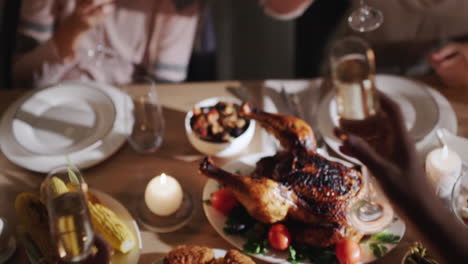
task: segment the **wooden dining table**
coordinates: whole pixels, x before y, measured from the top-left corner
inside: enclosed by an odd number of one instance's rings
[[[181,184],[192,196],[195,202],[195,215],[187,225],[179,230],[170,233],[160,234],[141,228],[142,246],[140,258],[138,263],[149,264],[162,257],[175,246],[182,244],[202,245],[214,248],[229,249],[234,247],[217,234],[206,218],[202,206],[202,191],[207,179],[198,173],[198,168],[202,155],[193,148],[186,137],[184,127],[184,118],[186,113],[196,102],[209,97],[220,96],[233,97],[227,90],[227,86],[241,86],[248,87],[248,97],[254,104],[261,105],[261,100],[264,89],[261,81],[218,81],[214,82],[163,84],[157,85],[166,123],[163,143],[156,153],[148,155],[137,154],[127,143],[103,162],[82,171],[84,178],[90,187],[111,195],[127,208],[135,218],[138,204],[143,196],[146,184],[155,176],[164,172],[177,178]],[[19,192],[37,190],[45,175],[29,171],[11,163],[2,152],[0,158],[0,216],[5,217],[12,226],[17,223],[14,206],[15,197]],[[450,102],[456,113],[459,125],[457,135],[468,138],[468,90],[445,87],[434,77],[430,76],[416,80],[428,84],[443,94]],[[396,264],[400,263],[403,255],[415,239],[413,230],[407,228],[404,238],[397,247],[374,263],[385,263]],[[0,90],[0,114],[4,112],[13,102],[27,92],[27,90]],[[246,150],[231,159],[244,155],[261,151],[263,146],[261,129],[257,129],[252,142]],[[23,248],[20,244],[10,263],[20,264],[28,262]],[[231,160],[218,158],[214,161],[221,165]]]

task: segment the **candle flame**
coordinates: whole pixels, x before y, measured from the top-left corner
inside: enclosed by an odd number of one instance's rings
[[[163,174],[162,172],[161,177],[160,183],[162,184],[166,184],[167,180],[167,176],[164,172]]]
[[[448,151],[449,151],[448,147],[445,143],[442,150],[442,159],[444,160],[448,159],[448,155],[449,155]]]

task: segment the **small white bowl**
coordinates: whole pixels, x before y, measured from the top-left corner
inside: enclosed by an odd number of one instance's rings
[[[190,121],[193,115],[193,109],[186,113],[185,122],[185,128],[186,134],[192,146],[202,153],[209,156],[225,157],[229,157],[239,153],[247,147],[251,141],[253,137],[255,130],[255,121],[251,119],[247,128],[242,134],[228,142],[212,142],[204,140],[197,136],[190,125]],[[234,98],[224,97],[213,97],[201,101],[193,107],[206,107],[215,105],[219,102],[231,102],[240,105],[243,103],[239,100]]]

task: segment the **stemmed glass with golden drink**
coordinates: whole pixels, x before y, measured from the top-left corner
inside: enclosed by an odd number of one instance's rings
[[[339,129],[345,132],[360,136],[376,150],[381,153],[391,150],[391,142],[387,140],[388,124],[379,104],[378,95],[375,85],[375,56],[373,51],[365,41],[356,37],[348,37],[337,42],[332,48],[330,59],[333,84],[336,92],[336,106],[339,119],[338,123]],[[346,217],[357,230],[367,234],[378,232],[390,224],[393,218],[393,211],[391,207],[378,190],[378,186],[374,181],[368,170],[364,166],[363,171],[366,195],[351,205]]]

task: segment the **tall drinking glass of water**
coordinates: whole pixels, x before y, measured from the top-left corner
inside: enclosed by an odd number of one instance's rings
[[[390,142],[387,136],[388,127],[385,114],[380,108],[377,90],[375,86],[375,56],[373,51],[365,41],[356,37],[349,37],[337,42],[333,47],[330,56],[331,64],[332,78],[336,93],[336,106],[339,119],[338,125],[341,130],[361,137],[380,153],[391,150]],[[364,233],[371,233],[379,231],[388,225],[393,218],[393,211],[385,199],[374,200],[377,189],[375,184],[368,184],[374,179],[365,168],[363,175],[366,182],[365,186],[366,196],[353,204],[347,215],[348,219],[355,228]]]
[[[88,209],[86,196],[87,188],[78,169],[73,166],[62,166],[51,171],[41,185],[41,199],[46,201],[49,218],[49,224],[53,241],[60,259],[67,262],[78,262],[87,258],[92,252],[92,248],[94,244],[94,233]]]
[[[131,99],[130,101],[126,103],[126,112],[128,116],[127,121],[129,122],[131,130],[128,140],[133,149],[139,153],[146,154],[155,153],[162,143],[163,141],[165,126],[165,122],[155,84],[151,77],[147,76],[140,76],[135,79],[135,84],[129,85],[125,87],[126,92]]]

